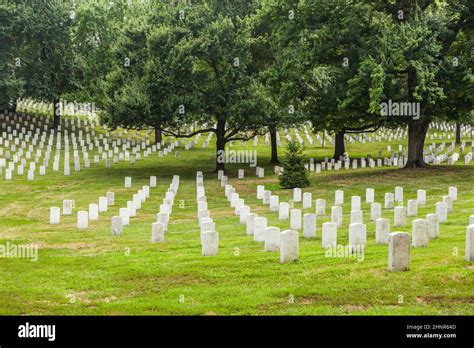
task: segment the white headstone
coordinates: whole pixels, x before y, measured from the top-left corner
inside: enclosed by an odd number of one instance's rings
[[[158,242],[163,242],[164,240],[165,229],[164,225],[160,222],[155,222],[153,223],[152,224],[152,233],[151,242],[155,243]]]
[[[89,220],[94,221],[98,220],[99,218],[99,207],[97,204],[93,203],[91,204],[89,204],[89,210],[88,214],[89,216]]]
[[[465,260],[469,262],[474,261],[474,225],[472,224],[471,224],[467,227],[466,232],[466,243],[465,256]]]
[[[267,227],[265,231],[265,238],[264,251],[269,252],[275,251],[279,250],[280,246],[280,234],[281,236],[280,228],[271,226],[272,227]]]
[[[164,212],[156,214],[156,222],[161,222],[164,226],[166,232],[168,226],[169,220],[169,214]]]
[[[240,208],[240,218],[239,220],[240,224],[245,224],[247,223],[247,219],[250,212],[250,207],[245,205]]]
[[[109,206],[114,205],[114,199],[115,197],[114,192],[107,192],[106,197],[107,195],[107,205]]]
[[[279,196],[275,195],[271,195],[270,198],[270,203],[269,201],[270,208],[270,212],[277,212],[279,209]]]
[[[257,214],[253,213],[249,213],[247,217],[246,230],[246,234],[249,235],[254,235],[254,221],[258,216]]]
[[[366,240],[366,225],[362,223],[355,223],[349,225],[349,249],[351,253],[365,252]]]
[[[293,200],[296,204],[296,202],[301,202],[302,198],[302,192],[301,188],[294,188],[293,191]]]
[[[351,199],[351,210],[361,210],[361,197],[359,196],[352,196]]]
[[[230,196],[230,206],[233,208],[235,208],[236,203],[239,198],[239,194],[237,193],[232,193]]]
[[[398,202],[403,202],[403,187],[398,186],[396,187],[395,188],[395,201]]]
[[[289,203],[285,202],[281,202],[280,204],[279,202],[279,219],[281,220],[285,220],[289,219]]]
[[[322,247],[324,248],[328,248],[333,247],[338,244],[337,243],[337,224],[334,222],[326,222],[322,224]]]
[[[417,190],[417,201],[418,205],[422,207],[425,206],[426,202],[426,190],[422,189],[418,189],[420,190]]]
[[[428,232],[427,220],[423,219],[415,219],[412,223],[412,243],[413,247],[427,247],[429,239]]]
[[[99,197],[99,204],[98,209],[99,207],[99,212],[106,212],[107,210],[108,202],[107,197]]]
[[[290,228],[293,230],[300,230],[302,226],[302,214],[300,209],[291,209],[290,212]]]
[[[336,223],[338,228],[342,226],[342,207],[340,206],[333,206],[331,209],[331,221]]]
[[[325,216],[326,214],[326,208],[325,210],[326,205],[326,201],[323,199],[317,199],[316,202],[316,216]]]
[[[310,192],[306,192],[304,193],[303,194],[303,209],[310,209],[312,205],[312,194]]]
[[[261,217],[256,217],[254,220],[254,240],[260,242],[266,241],[265,240],[265,231],[267,227],[267,218]]]
[[[286,230],[281,233],[280,238],[280,263],[285,263],[294,261],[298,259],[299,255],[299,240],[297,231],[290,230]]]
[[[390,220],[385,218],[378,218],[376,221],[376,243],[379,244],[387,244],[389,239],[390,229]]]
[[[336,190],[335,193],[335,205],[339,206],[343,204],[344,202],[344,191],[340,190]]]
[[[416,217],[417,215],[417,200],[408,200],[407,205],[407,216],[410,217]]]
[[[63,200],[63,215],[71,215],[72,213],[73,201],[71,200],[65,199],[67,200]]]
[[[209,210],[206,209],[205,211],[204,209],[199,211],[198,216],[199,220],[203,220],[201,219],[206,218],[210,217],[210,213]],[[163,206],[167,206],[169,208],[169,206],[165,205],[161,205],[160,208],[160,212],[168,213],[169,215],[169,210],[167,212],[167,209]]]
[[[123,231],[123,229],[122,218],[119,216],[113,216],[111,219],[111,231],[113,236],[121,236]]]
[[[136,207],[134,201],[127,201],[127,208],[129,211],[129,216],[131,217],[135,217],[136,215]]]
[[[375,221],[382,216],[382,211],[381,204],[379,203],[372,203],[371,206],[371,221]]]
[[[457,187],[449,187],[449,195],[452,199],[452,201],[457,201]]]
[[[438,217],[438,222],[442,223],[443,222],[447,222],[447,206],[445,202],[437,202],[436,205],[436,213]]]
[[[398,206],[394,208],[394,227],[402,227],[406,225],[406,208],[403,206]]]
[[[439,229],[438,216],[435,214],[427,214],[426,216],[428,232],[429,239],[434,239],[438,238],[439,234]]]
[[[385,209],[393,209],[394,207],[394,194],[392,193],[385,193],[385,206],[384,204]]]
[[[375,192],[373,188],[367,188],[366,191],[366,203],[373,203],[374,201],[374,196]]]
[[[77,229],[81,229],[80,230],[89,228],[88,227],[88,212],[86,211],[78,211],[77,214]]]
[[[119,211],[119,215],[122,219],[122,224],[125,226],[129,225],[130,221],[129,209],[127,208],[120,208]]]
[[[60,213],[61,211],[59,207],[51,207],[50,210],[50,224],[59,224],[60,222]]]
[[[218,232],[214,231],[206,231],[202,233],[201,241],[202,243],[202,255],[205,256],[214,256],[218,255]]]
[[[234,212],[236,216],[238,216],[240,215],[240,211],[242,207],[243,205],[244,207],[244,199],[239,198],[235,203],[235,210]]]
[[[388,254],[388,271],[392,272],[401,271],[405,271],[409,269],[410,257],[410,237],[408,233],[400,232],[394,232],[390,234],[388,242],[389,246]]]
[[[451,197],[452,196],[443,196],[443,202],[446,203],[447,209],[447,213],[452,212],[453,206],[453,201]]]
[[[304,214],[303,219],[303,236],[306,238],[315,238],[316,236],[316,214]]]

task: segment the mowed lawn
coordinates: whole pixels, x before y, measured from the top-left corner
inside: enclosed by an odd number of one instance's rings
[[[263,244],[252,241],[227,201],[214,170],[214,146],[202,150],[200,144],[188,152],[179,147],[181,157],[175,158],[173,154],[162,158],[155,154],[134,164],[120,163],[107,170],[103,163],[77,173],[72,168],[70,177],[52,171],[52,160],[46,176],[36,174],[34,182],[15,176],[11,182],[0,178],[0,243],[35,244],[39,246],[38,261],[16,258],[0,258],[0,314],[17,315],[127,315],[386,315],[429,315],[474,314],[474,264],[464,261],[465,236],[470,214],[474,214],[474,165],[463,166],[463,156],[455,167],[443,165],[423,170],[406,170],[388,167],[311,174],[311,186],[303,191],[313,193],[313,208],[304,212],[314,212],[314,199],[326,198],[326,217],[317,220],[317,239],[304,239],[300,231],[300,260],[294,263],[279,264],[279,253],[263,252]],[[417,189],[427,189],[427,206],[418,208],[418,218],[435,212],[435,204],[448,194],[448,186],[458,187],[458,199],[446,223],[440,224],[440,238],[430,241],[428,248],[411,248],[411,263],[409,272],[387,273],[388,245],[375,245],[375,224],[370,221],[370,205],[365,203],[365,188],[375,188],[375,201],[383,204],[384,193],[393,192],[396,185],[404,186],[404,199],[415,199]],[[321,246],[321,223],[329,221],[336,188],[345,191],[343,227],[338,230],[338,244],[347,245],[351,195],[361,195],[368,242],[365,258],[328,258]],[[265,178],[256,178],[254,169],[245,164],[229,164],[229,181],[253,211],[268,218],[268,225],[289,229],[289,221],[278,221],[278,213],[272,213],[256,199],[256,187],[261,184],[280,196],[280,202],[290,199],[293,191],[280,189],[272,166],[268,165],[269,148],[262,137],[257,148],[250,141],[245,149],[258,150],[259,166],[265,166]],[[197,213],[195,173],[202,169],[210,212],[219,233],[219,256],[202,257]],[[158,188],[151,188],[151,196],[124,230],[123,237],[111,237],[110,220],[143,185],[148,185],[150,175],[158,176]],[[151,244],[151,225],[174,174],[180,175],[181,181],[164,243]],[[87,209],[89,203],[95,203],[108,191],[115,191],[115,204],[85,231],[76,230],[76,212]],[[362,145],[357,142],[346,146],[351,157],[376,156],[379,149],[387,155],[387,142]],[[62,216],[60,225],[49,225],[49,207],[62,205],[62,199],[75,199],[74,215]],[[332,147],[307,146],[306,154],[319,159],[332,155]],[[124,176],[132,176],[132,188],[124,188]],[[382,215],[393,222],[393,210],[383,210]],[[238,180],[236,171],[245,168],[246,179]],[[411,232],[411,217],[406,226],[396,230]],[[398,148],[398,142],[391,142],[392,147]],[[229,149],[244,149],[239,145]]]

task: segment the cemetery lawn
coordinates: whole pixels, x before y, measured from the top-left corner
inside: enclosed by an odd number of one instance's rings
[[[465,236],[470,214],[474,214],[474,166],[459,164],[420,170],[406,170],[387,167],[311,174],[311,186],[302,192],[313,192],[313,208],[302,213],[314,212],[314,199],[326,198],[326,217],[317,220],[317,239],[303,239],[300,231],[300,260],[294,263],[280,264],[278,252],[263,252],[263,244],[255,242],[247,234],[226,199],[213,168],[215,148],[201,149],[200,144],[188,152],[179,147],[181,157],[175,158],[174,153],[160,159],[156,153],[133,164],[127,163],[113,164],[109,170],[102,163],[66,176],[49,168],[45,177],[36,174],[34,182],[15,176],[10,182],[0,178],[0,244],[35,244],[39,246],[38,260],[34,262],[25,258],[0,258],[0,314],[7,315],[349,315],[474,315],[474,264],[464,261]],[[411,248],[411,263],[409,272],[387,273],[388,246],[375,244],[375,224],[369,220],[370,207],[365,201],[365,188],[375,188],[375,201],[383,204],[383,195],[398,186],[404,186],[404,200],[416,198],[416,189],[427,189],[427,206],[418,208],[418,218],[435,212],[435,204],[448,194],[448,186],[458,186],[458,199],[446,223],[440,224],[440,238],[429,242],[429,248]],[[338,244],[347,244],[351,195],[361,195],[367,230],[367,252],[363,261],[352,258],[327,258],[321,246],[321,223],[329,221],[336,188],[345,191],[343,227],[338,230]],[[272,213],[256,199],[256,185],[262,184],[280,196],[280,202],[292,198],[292,191],[280,189],[272,166],[268,164],[269,149],[261,138],[258,149],[249,143],[246,148],[258,150],[259,166],[265,167],[265,178],[256,178],[254,169],[245,164],[229,165],[229,183],[235,187],[252,211],[268,218],[268,225],[289,229],[289,221],[279,222],[277,213]],[[209,209],[219,235],[219,256],[202,257],[197,216],[195,177],[196,170],[202,170]],[[151,189],[151,195],[125,229],[122,237],[111,237],[110,220],[141,186],[148,185],[150,175],[158,176],[158,186]],[[151,244],[151,224],[174,174],[180,175],[180,185],[164,242]],[[85,231],[76,230],[77,210],[87,210],[88,204],[97,202],[108,191],[115,191],[115,204]],[[387,142],[371,144],[347,144],[347,150],[352,158],[370,155],[376,158],[379,148],[387,155]],[[76,200],[73,216],[62,216],[60,225],[49,225],[49,207],[62,207],[62,199]],[[322,149],[313,145],[306,150],[307,155],[320,159],[332,155],[332,148]],[[390,218],[393,232],[393,210],[382,209],[382,216]],[[245,180],[237,180],[237,168],[245,168]],[[132,176],[132,188],[124,188],[124,176]],[[395,229],[411,233],[411,218],[407,218],[407,227]],[[240,145],[229,149],[241,149]]]

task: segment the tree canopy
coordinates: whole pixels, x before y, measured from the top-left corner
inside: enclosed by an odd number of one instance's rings
[[[311,123],[313,130],[333,133],[336,139],[335,158],[344,152],[344,133],[373,131],[379,127],[408,126],[408,167],[424,166],[423,145],[430,122],[437,120],[470,123],[473,118],[473,2],[468,0],[391,0],[351,1],[255,0],[247,1],[213,0],[191,1],[59,1],[21,0],[0,4],[0,18],[2,22],[0,58],[0,109],[14,109],[17,97],[32,97],[55,105],[54,127],[59,124],[58,104],[62,97],[94,103],[101,108],[101,120],[111,127],[155,129],[155,141],[160,142],[163,134],[178,137],[191,137],[199,133],[214,133],[216,137],[216,169],[225,169],[217,159],[229,141],[249,139],[264,132],[270,131],[272,143],[272,161],[277,162],[276,133],[279,128]],[[417,104],[419,115],[387,115],[385,108],[391,102]]]

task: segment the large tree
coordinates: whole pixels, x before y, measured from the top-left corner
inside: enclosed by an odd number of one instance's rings
[[[264,106],[260,112],[260,116],[266,129],[270,135],[271,149],[270,163],[279,163],[278,154],[277,134],[278,128],[296,126],[303,122],[302,113],[295,109],[293,92],[296,87],[297,76],[298,70],[293,68],[294,60],[294,52],[288,49],[288,41],[282,26],[284,18],[275,18],[275,10],[273,2],[264,2],[260,8],[249,19],[249,24],[252,31],[252,42],[250,49],[253,59],[253,69],[261,82],[260,96]]]
[[[105,96],[105,84],[109,73],[116,68],[116,47],[118,39],[121,38],[121,34],[130,22],[130,18],[134,18],[137,11],[138,3],[134,2],[135,6],[131,6],[126,2],[122,1],[114,2],[90,0],[82,0],[76,3],[71,13],[74,19],[74,27],[73,32],[75,43],[75,54],[81,66],[81,90],[74,90],[72,96],[79,101],[96,103],[98,105],[104,104]],[[123,57],[121,57],[121,62],[123,65]]]
[[[361,84],[359,80],[371,82],[379,77],[366,68],[371,60],[369,51],[374,41],[373,35],[375,30],[372,21],[373,10],[370,4],[342,1],[324,2],[276,1],[268,6],[274,21],[272,34],[279,48],[274,66],[272,86],[279,86],[278,93],[273,92],[296,109],[291,119],[299,122],[303,114],[311,123],[314,131],[329,131],[335,133],[335,148],[334,157],[338,158],[345,152],[344,143],[344,134],[354,132],[372,131],[383,124],[379,114],[369,111],[370,98],[368,89],[364,86],[364,96],[356,103],[350,103],[354,100],[350,90]]]
[[[24,18],[18,10],[13,4],[5,3],[0,3],[0,21],[2,24],[2,28],[0,31],[0,61],[0,111],[7,109],[11,111],[16,111],[16,99],[22,95],[24,82],[15,72],[16,68],[21,67],[21,62],[18,58],[19,51],[18,50],[19,43],[21,42],[23,33],[21,29]]]
[[[222,156],[226,143],[237,140],[247,140],[256,135],[263,124],[260,115],[263,106],[259,92],[262,86],[252,69],[253,63],[250,52],[251,34],[247,24],[243,18],[254,10],[254,2],[205,1],[192,6],[183,5],[174,7],[174,15],[168,21],[169,26],[175,31],[181,32],[181,39],[171,49],[166,69],[173,73],[167,82],[172,91],[178,91],[175,98],[167,105],[169,109],[173,102],[176,106],[173,119],[177,120],[175,129],[168,128],[163,132],[178,137],[190,137],[200,133],[213,132],[216,136],[216,170],[225,170],[225,163],[219,160]],[[195,123],[204,126],[198,130],[189,132],[188,126]]]
[[[80,75],[81,67],[76,52],[77,47],[73,33],[74,25],[73,3],[59,1],[49,2],[38,0],[19,0],[16,5],[26,18],[23,29],[24,33],[24,40],[19,47],[21,67],[16,69],[16,74],[25,81],[25,95],[53,103],[54,116],[53,129],[60,124],[60,99],[63,94],[77,90],[80,86]]]
[[[105,98],[102,104],[104,111],[101,115],[102,121],[112,128],[120,126],[125,128],[144,129],[153,128],[155,132],[155,142],[158,143],[162,141],[161,131],[163,115],[156,112],[156,106],[165,102],[158,94],[153,92],[152,85],[157,80],[162,80],[164,76],[157,76],[155,71],[150,70],[151,61],[155,60],[154,51],[149,49],[150,34],[152,26],[150,15],[150,10],[155,7],[151,4],[137,4],[130,4],[127,10],[127,16],[123,18],[121,29],[116,36],[115,44],[111,46],[112,54],[112,66],[103,83]],[[166,47],[162,47],[162,52],[165,52]]]
[[[462,89],[472,90],[472,55],[462,57],[470,60],[470,64],[465,62],[452,69],[452,58],[461,50],[470,52],[467,37],[472,31],[474,3],[467,0],[460,0],[447,2],[426,0],[414,1],[404,1],[400,0],[388,5],[384,2],[379,2],[376,7],[380,12],[387,15],[379,35],[379,43],[375,48],[377,65],[382,67],[385,81],[382,94],[373,100],[373,107],[376,108],[376,100],[381,101],[382,98],[420,104],[421,117],[398,117],[396,121],[400,124],[408,125],[408,155],[407,168],[426,167],[423,157],[424,142],[431,121],[440,119],[457,121],[460,116],[471,112],[473,103],[465,97]]]

